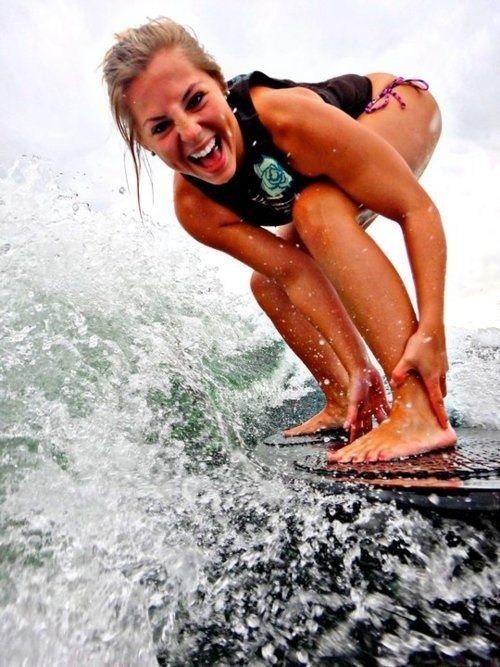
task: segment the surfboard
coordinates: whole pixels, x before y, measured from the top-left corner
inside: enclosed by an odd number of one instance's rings
[[[347,492],[358,493],[373,499],[384,501],[394,501],[401,506],[449,512],[498,512],[500,508],[500,431],[477,429],[457,429],[458,446],[400,460],[371,463],[329,463],[326,459],[326,452],[331,448],[338,448],[347,443],[345,432],[339,430],[298,437],[284,437],[280,432],[268,437],[256,446],[253,454],[270,471],[297,479],[304,479],[330,493]]]

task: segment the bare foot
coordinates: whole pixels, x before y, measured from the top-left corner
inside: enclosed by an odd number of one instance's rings
[[[302,424],[292,428],[283,431],[283,435],[287,437],[292,436],[307,435],[316,433],[321,431],[330,430],[338,428],[342,428],[345,421],[346,411],[346,407],[341,407],[337,404],[330,403],[325,406],[325,408]]]
[[[415,392],[411,391],[416,386],[410,387],[406,384],[406,389],[396,396],[390,418],[383,422],[378,428],[359,438],[353,443],[333,452],[328,452],[327,461],[344,463],[351,462],[367,462],[384,461],[416,455],[451,446],[456,443],[456,435],[448,422],[447,428],[440,427],[434,414],[430,408],[426,395],[419,391]],[[416,379],[408,381],[414,385]],[[410,401],[407,396],[412,393]]]

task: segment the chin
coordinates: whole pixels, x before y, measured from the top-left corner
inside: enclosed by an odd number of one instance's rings
[[[207,174],[206,176],[198,175],[196,176],[214,185],[223,185],[227,183],[232,179],[236,172],[236,167],[234,165],[229,168],[225,169],[222,173],[218,174]]]
[[[234,175],[234,170],[232,170],[229,174],[225,174],[217,177],[213,179],[210,179],[210,182],[215,185],[223,185],[227,183],[231,180]]]

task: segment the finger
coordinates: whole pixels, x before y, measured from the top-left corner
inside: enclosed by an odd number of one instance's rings
[[[350,432],[350,441],[351,443],[356,440],[360,437],[365,433],[365,425],[369,417],[371,422],[371,416],[365,414],[364,406],[360,406],[357,416],[356,421],[352,424]]]
[[[385,420],[388,416],[390,412],[390,408],[382,383],[379,387],[375,389],[375,395],[371,399],[371,413],[378,423],[380,423]]]
[[[350,431],[355,424],[358,418],[359,408],[359,404],[357,400],[351,400],[348,406],[347,413],[345,421],[343,425],[344,429]]]
[[[389,412],[385,408],[383,405],[377,405],[374,410],[374,416],[376,420],[379,424],[386,420],[388,417]]]
[[[390,383],[391,387],[398,387],[403,383],[406,378],[411,367],[406,361],[400,361],[393,370],[391,376]]]
[[[448,423],[448,419],[444,403],[443,395],[442,395],[439,383],[429,378],[424,378],[424,381],[431,405],[441,427],[446,428]]]
[[[379,406],[376,406],[385,413],[386,417],[390,414],[391,408],[384,390],[382,386],[382,390],[380,396]]]
[[[367,433],[373,428],[373,420],[372,416],[374,409],[368,401],[363,403],[360,407],[358,415],[358,419],[360,426],[360,435]]]
[[[378,422],[383,421],[390,415],[391,411],[391,407],[388,400],[384,390],[382,386],[380,394],[377,397],[377,404],[374,410],[374,414]],[[381,419],[378,418],[380,414]]]
[[[390,409],[384,385],[382,380],[379,375],[376,380],[373,384],[373,390],[378,400],[379,406],[389,414]]]
[[[356,439],[362,435],[362,428],[361,423],[357,422],[353,424],[352,424],[350,429],[349,438],[349,444],[353,443]]]
[[[368,420],[366,414],[360,414],[358,418],[358,427],[354,439],[356,439],[360,437],[366,433],[367,431],[366,429]]]
[[[362,430],[363,434],[369,433],[373,428],[373,422],[371,414],[370,414],[366,416],[366,417],[363,421],[363,426]]]

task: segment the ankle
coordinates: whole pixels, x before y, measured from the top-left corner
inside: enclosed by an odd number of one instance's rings
[[[402,385],[393,391],[393,408],[401,409],[407,411],[415,411],[420,414],[433,413],[426,389],[422,381],[418,378],[414,376],[409,376]]]
[[[348,401],[347,398],[347,392],[343,390],[335,391],[325,391],[325,387],[322,386],[323,393],[325,398],[325,410],[330,411],[342,412],[347,410]]]

